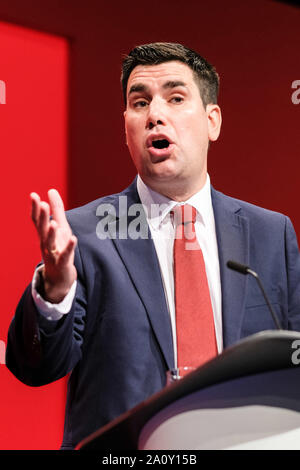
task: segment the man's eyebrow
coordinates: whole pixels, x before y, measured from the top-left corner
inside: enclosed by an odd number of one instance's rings
[[[171,81],[173,80],[164,83],[163,88],[165,89],[179,87],[187,87],[187,84],[185,82],[178,80]]]
[[[133,93],[137,92],[144,92],[149,93],[150,90],[148,86],[142,83],[136,83],[130,87],[128,94],[128,96]],[[177,87],[187,87],[186,83],[180,80],[172,80],[165,82],[163,85],[163,89],[171,89]]]
[[[128,95],[128,96],[133,93],[136,92],[149,92],[149,87],[142,83],[139,83],[132,85],[129,90]]]

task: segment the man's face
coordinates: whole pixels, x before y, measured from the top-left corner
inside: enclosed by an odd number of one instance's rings
[[[192,70],[186,65],[178,61],[171,61],[156,65],[144,66],[140,65],[134,68],[129,77],[127,88],[127,106],[124,116],[127,142],[132,159],[143,181],[153,189],[166,195],[173,196],[183,192],[187,192],[192,194],[201,189],[206,179],[208,141],[217,139],[220,131],[221,119],[220,108],[216,105],[209,105],[204,108],[198,87],[194,79]]]

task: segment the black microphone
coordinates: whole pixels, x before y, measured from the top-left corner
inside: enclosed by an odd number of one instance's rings
[[[282,329],[279,321],[276,314],[271,305],[264,289],[260,279],[257,273],[250,269],[250,267],[231,260],[227,262],[227,267],[238,272],[245,275],[248,274],[252,275],[256,280],[259,286],[267,304],[277,329],[281,330]]]

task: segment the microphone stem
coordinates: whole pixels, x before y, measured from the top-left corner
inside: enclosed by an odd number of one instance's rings
[[[257,273],[253,271],[249,268],[247,268],[247,272],[253,276],[254,276],[261,290],[265,300],[269,308],[273,318],[275,324],[278,330],[280,330],[282,329],[277,317],[272,307],[266,294],[262,284],[259,277],[258,277]]]

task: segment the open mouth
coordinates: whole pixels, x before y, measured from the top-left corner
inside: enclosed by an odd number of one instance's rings
[[[168,159],[171,155],[174,149],[174,145],[172,141],[165,135],[155,135],[149,136],[146,143],[148,151],[152,158],[153,162],[157,163]]]
[[[163,149],[168,148],[170,144],[168,140],[166,139],[157,139],[152,141],[152,146],[157,149]]]

